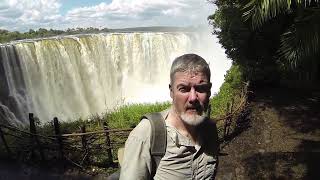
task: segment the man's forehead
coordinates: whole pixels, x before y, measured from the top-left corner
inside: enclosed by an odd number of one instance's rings
[[[190,70],[186,71],[179,71],[175,73],[175,76],[205,76],[205,73],[201,71],[197,71]]]
[[[208,82],[208,78],[209,79],[205,73],[197,71],[186,71],[182,72],[176,72],[174,75],[174,80],[191,79],[200,79],[205,82]]]

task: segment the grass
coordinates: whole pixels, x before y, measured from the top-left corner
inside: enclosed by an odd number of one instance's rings
[[[109,112],[105,113],[104,117],[109,124],[110,128],[127,128],[134,127],[139,123],[140,119],[144,114],[152,112],[158,112],[166,109],[170,106],[170,102],[163,102],[165,103],[145,104],[136,104],[126,105],[119,108],[112,112]]]

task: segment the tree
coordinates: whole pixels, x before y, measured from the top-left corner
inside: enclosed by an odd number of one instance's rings
[[[234,63],[238,64],[242,70],[245,78],[257,84],[265,84],[272,81],[293,80],[299,79],[303,81],[310,80],[309,82],[320,80],[320,75],[319,36],[320,31],[319,26],[319,0],[311,0],[307,2],[299,0],[295,1],[291,0],[257,0],[215,0],[214,2],[218,8],[213,15],[208,17],[214,28],[214,33],[218,35],[219,41],[226,50],[228,57],[232,59]]]
[[[214,28],[214,34],[218,35],[219,41],[226,50],[225,51],[229,58],[233,60],[233,63],[239,65],[243,73],[245,79],[252,81],[252,84],[262,84],[274,82],[277,80],[277,60],[274,56],[279,45],[279,37],[281,30],[281,26],[277,23],[271,23],[264,28],[258,29],[252,29],[248,23],[242,18],[242,9],[243,5],[241,1],[235,0],[217,0],[213,2],[219,7],[214,14],[208,17],[210,22]]]
[[[320,7],[319,0],[249,0],[243,8],[244,11],[243,16],[246,21],[251,21],[251,24],[254,29],[261,28],[266,23],[280,16],[285,16],[288,21],[285,31],[281,34],[279,52],[280,58],[284,60],[293,67],[296,67],[300,64],[305,63],[301,61],[308,60],[308,59],[312,61],[316,58],[319,62],[320,29]],[[308,62],[311,63],[320,63],[318,62]]]

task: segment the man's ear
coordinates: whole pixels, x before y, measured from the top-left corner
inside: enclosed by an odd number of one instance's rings
[[[169,84],[170,96],[172,99],[173,97],[173,92],[171,84]]]

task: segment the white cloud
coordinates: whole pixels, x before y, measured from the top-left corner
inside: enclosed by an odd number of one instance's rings
[[[61,6],[63,5],[60,0],[4,0],[4,2],[0,2],[0,27],[5,27],[10,30],[27,30],[34,27],[36,29],[42,27],[47,28],[62,29],[76,27],[87,27],[91,26],[96,27],[102,27],[115,28],[139,26],[154,26],[158,25],[179,26],[195,25],[207,23],[206,18],[208,15],[213,13],[213,5],[206,2],[206,0],[113,0],[110,4],[103,2],[97,5],[71,9],[63,15],[59,11]]]
[[[59,9],[61,5],[58,0],[32,0],[34,1],[26,0],[4,0],[0,5],[0,19],[5,20],[0,22],[0,26],[8,28],[10,30],[25,30],[31,28],[49,27],[51,25],[56,22],[58,22],[61,17],[59,14]]]
[[[87,22],[88,26],[91,24],[114,28],[119,27],[163,25],[180,26],[206,24],[206,20],[207,16],[213,13],[213,5],[206,2],[206,0],[133,0],[113,0],[111,4],[101,3],[95,6],[78,8],[72,10],[67,13],[66,19],[75,25],[91,19],[91,23]]]

